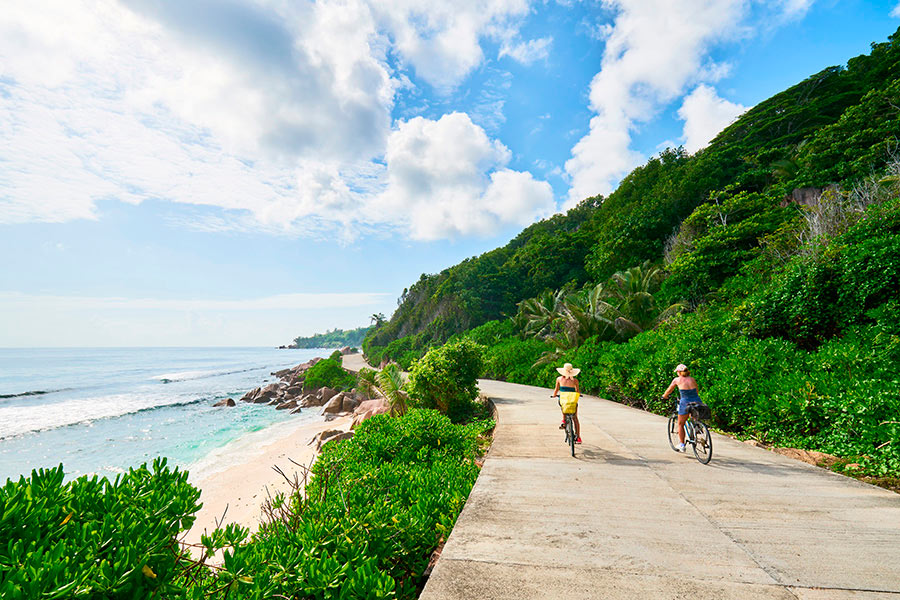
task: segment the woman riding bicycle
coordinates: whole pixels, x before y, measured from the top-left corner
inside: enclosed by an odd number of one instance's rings
[[[558,367],[557,371],[561,374],[556,380],[555,388],[552,396],[557,396],[562,392],[566,392],[575,393],[580,395],[579,381],[575,377],[580,373],[580,369],[574,367],[569,363],[565,363],[563,367]],[[580,424],[577,415],[577,405],[573,416],[576,438],[575,443],[579,444],[583,443],[580,437]],[[563,421],[559,429],[565,429],[565,412],[563,412]]]
[[[674,369],[677,375],[663,394],[662,398],[666,400],[672,391],[677,387],[679,391],[678,416],[678,433],[680,442],[677,448],[680,452],[685,452],[685,430],[684,426],[689,414],[688,403],[695,402],[701,402],[698,392],[698,385],[696,380],[691,376],[687,366],[684,364],[680,364]]]

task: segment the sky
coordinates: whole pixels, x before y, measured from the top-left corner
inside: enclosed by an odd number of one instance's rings
[[[401,291],[426,274],[502,245],[537,220],[572,207],[585,197],[611,192],[625,174],[669,146],[696,152],[746,109],[822,69],[863,53],[900,27],[900,2],[892,1],[823,0],[390,0],[33,0],[5,3],[0,22],[0,346],[272,346],[328,329],[367,326],[373,313],[392,314]]]

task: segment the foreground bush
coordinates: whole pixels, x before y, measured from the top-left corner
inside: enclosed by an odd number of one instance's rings
[[[184,560],[176,540],[177,534],[192,525],[201,492],[187,483],[187,473],[168,469],[165,459],[157,459],[149,470],[145,464],[109,482],[106,478],[84,477],[65,483],[62,465],[53,469],[33,471],[30,477],[7,481],[0,491],[0,597],[10,600],[89,598],[124,598],[177,597],[182,591],[175,581]]]
[[[380,414],[362,423],[351,440],[326,444],[314,467],[305,494],[278,498],[270,508],[274,520],[264,525],[251,541],[225,553],[227,569],[205,583],[208,589],[229,589],[230,597],[260,600],[275,597],[304,598],[415,598],[424,582],[423,576],[433,550],[449,534],[479,472],[474,462],[480,433],[490,424],[455,425],[435,411],[414,409],[399,419]]]

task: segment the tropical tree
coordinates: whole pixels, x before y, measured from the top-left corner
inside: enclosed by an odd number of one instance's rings
[[[380,397],[386,400],[391,408],[391,414],[397,416],[407,413],[409,396],[402,372],[397,364],[392,362],[387,365],[379,371],[366,368],[360,369],[357,379],[357,389],[363,392],[370,397]]]
[[[544,338],[552,333],[554,323],[560,316],[560,308],[567,294],[565,288],[555,292],[547,290],[535,297],[527,299],[519,303],[516,321],[525,335],[531,337]]]
[[[605,317],[611,321],[619,337],[626,338],[653,328],[682,311],[685,306],[681,303],[674,303],[664,308],[657,304],[654,294],[659,288],[665,276],[663,271],[646,261],[641,265],[614,274],[606,285],[607,299],[611,309],[606,312]]]
[[[663,307],[657,304],[654,294],[659,288],[666,274],[660,269],[646,262],[641,265],[616,273],[606,282],[590,288],[566,294],[561,290],[554,293],[548,292],[536,298],[520,303],[520,312],[526,325],[524,330],[526,334],[550,342],[554,348],[539,359],[536,364],[546,364],[555,360],[565,351],[580,346],[589,338],[596,337],[602,340],[626,339],[638,333],[653,328],[683,310],[683,305],[678,303]]]

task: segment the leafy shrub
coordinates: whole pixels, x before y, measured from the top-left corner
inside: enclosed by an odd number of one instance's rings
[[[430,350],[410,368],[409,391],[414,403],[421,407],[436,409],[449,416],[452,421],[459,422],[472,416],[478,391],[477,380],[484,368],[484,347],[467,339],[462,339]]]
[[[226,553],[226,571],[217,573],[206,588],[220,590],[231,581],[240,582],[228,590],[233,598],[261,600],[279,596],[311,598],[415,598],[424,582],[423,575],[435,547],[449,534],[477,476],[478,468],[474,463],[478,435],[492,424],[455,425],[435,411],[416,409],[397,419],[381,414],[362,423],[351,440],[326,444],[314,467],[305,494],[276,499],[277,518],[262,526],[252,540]]]
[[[353,375],[342,367],[342,363],[340,359],[330,358],[318,362],[307,370],[305,374],[304,383],[304,387],[315,388],[328,387],[339,390],[348,390],[354,387],[356,379]]]
[[[145,464],[118,477],[112,482],[104,478],[84,476],[65,483],[63,467],[37,470],[17,481],[8,480],[0,490],[0,597],[7,599],[120,598],[173,597],[182,590],[176,579],[184,564],[176,536],[192,525],[201,492],[187,483],[187,473],[168,469],[165,459],[157,459],[149,470]]]
[[[555,372],[552,365],[535,365],[540,358],[553,349],[549,343],[534,338],[523,340],[513,337],[494,343],[485,350],[484,376],[489,378],[518,383],[545,387],[555,379]]]
[[[806,348],[812,349],[853,326],[868,321],[866,313],[888,302],[900,300],[900,199],[883,205],[870,207],[858,223],[826,245],[820,254],[795,257],[774,283],[748,299],[742,313],[749,330],[759,337],[778,336],[794,341]]]

